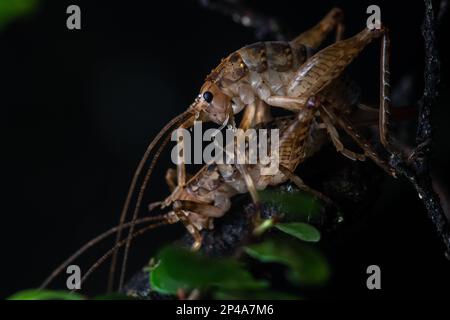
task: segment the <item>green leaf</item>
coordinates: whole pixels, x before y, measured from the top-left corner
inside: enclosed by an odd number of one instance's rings
[[[5,25],[16,18],[30,13],[36,9],[39,0],[0,0],[0,29]]]
[[[207,288],[218,288],[234,290],[250,290],[268,287],[265,281],[254,279],[252,275],[245,269],[243,265],[232,259],[216,258],[209,258],[188,250],[169,246],[163,249],[159,255],[160,261],[150,274],[150,282],[153,289],[161,293],[168,294],[175,294],[178,289]]]
[[[262,201],[270,203],[277,206],[281,212],[283,212],[288,220],[308,222],[315,219],[320,219],[322,211],[322,203],[315,197],[302,191],[280,192],[266,189],[259,192]]]
[[[299,300],[302,298],[287,293],[271,290],[263,289],[261,290],[246,291],[242,291],[220,290],[213,293],[214,299],[221,300]]]
[[[187,289],[190,287],[181,279],[177,279],[169,274],[168,275],[166,264],[159,263],[150,273],[150,277],[149,277],[151,288],[156,291],[163,294],[176,294],[178,289]]]
[[[327,281],[330,273],[328,263],[320,252],[315,248],[309,245],[284,237],[282,238],[270,238],[261,243],[248,246],[245,249],[246,253],[252,257],[262,262],[280,263],[289,267],[288,278],[292,283],[300,285],[321,285]]]
[[[31,289],[22,291],[16,293],[8,298],[8,300],[83,300],[86,298],[81,295],[67,291],[57,290],[48,290]]]
[[[279,223],[275,225],[276,228],[284,232],[301,240],[309,242],[318,242],[320,239],[320,232],[313,226],[305,223],[297,222],[291,222],[289,223]]]

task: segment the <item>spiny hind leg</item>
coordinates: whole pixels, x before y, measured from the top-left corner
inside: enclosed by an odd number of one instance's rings
[[[339,134],[336,129],[331,120],[326,114],[322,113],[321,118],[330,137],[330,138],[336,149],[339,152],[348,158],[355,161],[355,160],[364,161],[365,161],[366,158],[364,154],[361,154],[357,153],[345,148],[343,144],[340,139]]]
[[[315,96],[334,80],[340,76],[344,70],[360,53],[371,41],[384,35],[384,29],[378,29],[370,30],[366,28],[353,37],[337,42],[323,49],[315,54],[299,67],[287,86],[287,96],[296,98],[302,103],[307,102],[309,98]]]
[[[295,46],[298,45],[304,45],[311,48],[315,49],[319,47],[331,31],[336,30],[336,42],[342,39],[344,29],[343,18],[343,13],[341,9],[337,8],[333,8],[320,22],[310,29],[304,32],[291,41],[291,44]]]
[[[380,58],[381,69],[380,90],[379,127],[380,141],[387,151],[392,152],[394,147],[391,143],[388,134],[388,119],[390,111],[390,81],[389,58],[390,42],[387,29],[382,29],[382,34],[381,59]],[[372,159],[375,163],[388,173],[395,177],[395,172],[392,167],[383,160],[380,157],[369,142],[357,131],[344,115],[336,115],[331,107],[325,107],[322,103],[321,109],[344,130],[349,134],[358,145],[365,151],[365,155]]]
[[[323,105],[321,105],[321,114],[325,113],[328,116],[342,129],[358,144],[360,148],[364,150],[364,155],[373,160],[376,164],[390,175],[395,177],[395,173],[392,167],[378,155],[371,143],[357,131],[349,121],[342,115],[336,115],[332,109]]]
[[[391,114],[390,80],[390,39],[388,29],[384,29],[381,46],[380,59],[380,84],[378,116],[379,134],[380,141],[387,151],[391,153],[396,153],[398,150],[396,145],[389,132],[389,122]],[[377,109],[360,104],[359,108],[372,112]],[[395,176],[391,167],[391,174]]]
[[[306,61],[296,72],[290,81],[287,86],[287,92],[285,96],[270,96],[265,100],[269,105],[286,109],[295,112],[316,105],[315,96],[319,93],[334,80],[340,76],[344,70],[372,40],[378,38],[384,34],[384,29],[378,29],[370,30],[366,28],[356,35],[345,40],[339,41],[321,50]]]
[[[379,130],[380,140],[381,144],[385,147],[387,151],[391,153],[396,153],[397,149],[394,143],[389,134],[389,118],[391,114],[391,110],[390,106],[391,102],[390,93],[390,39],[388,30],[386,29],[383,35],[381,48],[380,59],[381,78],[380,81],[380,95],[379,118]]]

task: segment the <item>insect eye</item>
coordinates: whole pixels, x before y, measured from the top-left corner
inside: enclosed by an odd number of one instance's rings
[[[207,91],[203,93],[203,97],[206,102],[210,103],[213,99],[213,94],[209,91]]]

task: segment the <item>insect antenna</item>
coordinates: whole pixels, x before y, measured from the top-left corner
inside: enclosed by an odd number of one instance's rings
[[[144,193],[147,186],[149,182],[151,174],[156,164],[157,160],[159,156],[163,150],[164,146],[170,141],[170,137],[168,136],[155,154],[155,157],[153,158],[149,168],[147,171],[143,181],[141,185],[132,218],[124,253],[121,270],[119,284],[119,292],[122,288],[126,271],[126,265],[128,260],[128,256],[132,238],[131,238],[134,228],[133,222],[137,220],[138,215],[141,205]]]
[[[127,244],[129,238],[121,240],[117,243],[93,264],[84,274],[81,280],[80,284],[86,281],[86,280],[101,264],[123,246]],[[172,224],[168,221],[162,221],[164,222],[159,222],[142,228],[129,236],[133,239],[139,236],[152,229],[162,226]],[[140,220],[134,221],[136,222]]]
[[[157,144],[166,133],[173,127],[179,124],[187,118],[192,116],[192,110],[188,110],[175,117],[164,126],[158,134],[152,141],[148,146],[136,169],[131,182],[124,205],[121,212],[119,223],[119,229],[117,230],[117,234],[115,242],[116,244],[120,242],[122,235],[122,228],[120,227],[124,222],[126,220],[126,216],[130,206],[131,200],[133,196],[139,177],[152,151]],[[108,286],[107,291],[110,292],[112,291],[114,282],[116,265],[117,265],[117,257],[118,251],[114,251],[109,272],[108,282]],[[160,147],[158,155],[154,157],[154,159],[152,163],[156,161],[163,148],[167,142]],[[131,231],[134,227],[133,225]]]
[[[121,228],[128,228],[133,224],[130,222],[112,228],[101,234],[89,241],[68,258],[53,271],[43,282],[38,289],[43,289],[47,287],[65,268],[82,254],[90,248],[99,242],[118,231]],[[152,221],[156,221],[168,219],[166,215],[160,215],[158,216],[144,217],[134,222],[134,224],[140,224]]]

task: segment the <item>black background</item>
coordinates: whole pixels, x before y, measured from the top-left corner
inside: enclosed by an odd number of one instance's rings
[[[116,224],[132,173],[147,144],[167,121],[187,108],[197,93],[206,74],[227,54],[255,40],[253,32],[234,23],[227,17],[204,9],[195,1],[73,1],[42,1],[36,13],[13,23],[0,31],[0,94],[2,139],[1,152],[1,204],[0,298],[5,297],[18,290],[37,286],[55,266],[87,240]],[[448,296],[450,281],[450,262],[444,257],[442,245],[413,189],[405,182],[387,178],[379,200],[361,228],[338,235],[332,257],[334,275],[330,284],[323,292],[323,297],[419,297]],[[365,26],[367,5],[378,4],[381,8],[383,21],[390,27],[392,36],[392,71],[394,85],[409,73],[418,81],[413,97],[421,96],[423,45],[419,31],[424,9],[421,1],[295,1],[280,0],[271,2],[249,1],[250,6],[276,17],[295,35],[313,25],[335,5],[345,10],[347,34],[354,34]],[[434,174],[443,193],[448,179],[448,93],[444,86],[442,100],[435,112],[436,140],[433,162]],[[378,46],[372,45],[351,68],[352,76],[362,86],[366,101],[376,101],[378,89]],[[133,249],[131,270],[136,271],[158,247],[159,240],[177,228],[173,227],[142,238]],[[165,170],[171,165],[166,153],[154,175],[145,202],[158,200],[169,193],[163,179]],[[366,290],[366,266],[378,264],[382,271],[382,290],[375,292]],[[82,12],[82,31],[71,31],[66,28],[66,9],[69,4],[79,4]],[[88,293],[103,292],[106,269],[101,269],[85,286]],[[98,247],[78,261],[80,265],[87,266],[111,243]],[[448,57],[448,50],[443,48],[442,57]],[[61,278],[55,287],[64,288]],[[448,80],[444,63],[444,83]]]

